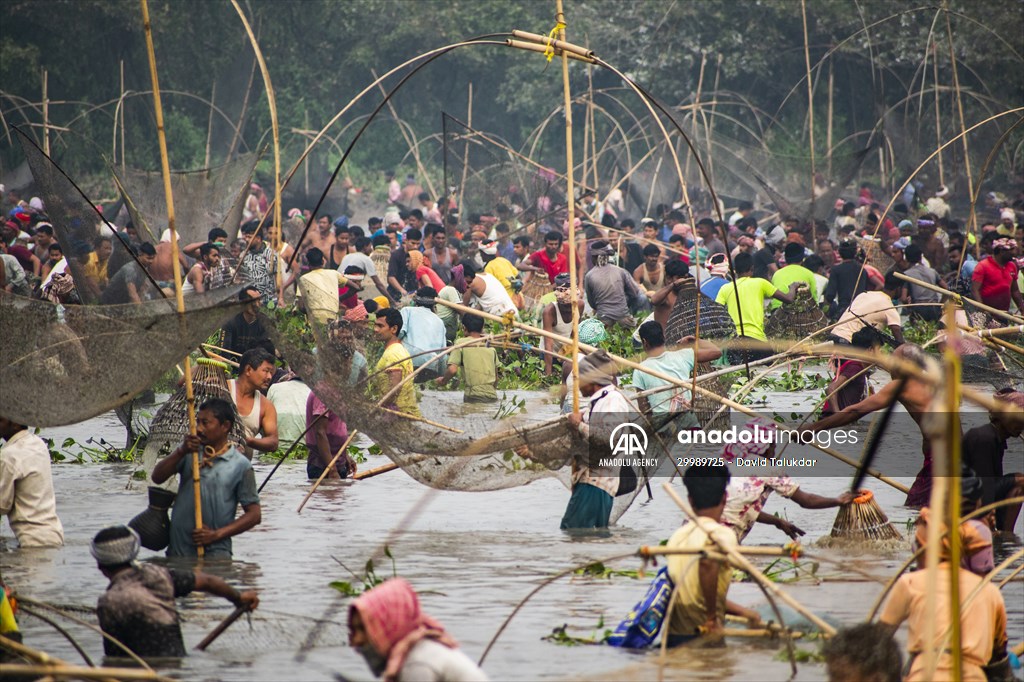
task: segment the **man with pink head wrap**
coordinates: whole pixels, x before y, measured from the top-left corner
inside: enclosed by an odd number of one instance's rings
[[[352,603],[349,612],[349,644],[363,656],[374,674],[390,682],[414,681],[419,682],[466,682],[487,681],[487,675],[463,653],[459,651],[457,643],[444,629],[442,625],[421,611],[417,595],[409,583],[400,578],[393,578],[363,594]]]
[[[727,489],[727,499],[721,522],[735,531],[739,542],[743,541],[756,522],[775,526],[795,540],[806,533],[787,520],[761,511],[772,492],[776,491],[807,509],[821,509],[837,507],[852,501],[855,495],[849,490],[834,498],[825,497],[803,491],[797,482],[787,475],[761,475],[732,478]],[[755,418],[746,424],[743,432],[750,432],[749,442],[730,443],[723,448],[722,457],[730,464],[739,459],[747,460],[761,458],[769,459],[775,455],[775,444],[777,428],[774,422],[763,418]],[[766,465],[761,471],[772,468]]]

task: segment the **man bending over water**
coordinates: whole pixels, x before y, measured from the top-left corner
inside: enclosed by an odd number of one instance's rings
[[[260,602],[255,591],[240,592],[218,577],[195,571],[175,570],[152,564],[134,562],[140,550],[140,540],[135,531],[125,526],[113,526],[100,531],[93,540],[90,549],[99,569],[111,582],[98,601],[97,615],[102,630],[124,644],[136,654],[145,658],[186,656],[175,599],[199,591],[223,597],[237,606],[247,606],[251,611]],[[104,638],[104,653],[108,656],[124,657],[126,653],[111,640]]]

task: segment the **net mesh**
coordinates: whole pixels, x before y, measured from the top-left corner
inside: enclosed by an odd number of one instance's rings
[[[256,154],[244,154],[219,167],[171,174],[171,182],[175,205],[175,223],[181,242],[190,243],[206,241],[209,230],[215,227],[223,228],[232,240],[238,231],[249,186],[258,158]],[[167,212],[162,173],[130,169],[123,177],[115,173],[120,191],[139,234],[154,242],[158,241],[167,223]]]
[[[23,133],[17,131],[28,163],[37,186],[38,195],[43,199],[57,240],[62,247],[80,301],[87,304],[100,303],[103,286],[96,273],[87,267],[95,239],[102,233],[110,234],[110,230],[97,210],[76,188],[69,178]],[[121,267],[137,267],[126,243],[115,236],[111,240],[113,250],[106,267],[108,280],[114,277]],[[139,286],[140,292],[159,296],[153,284],[143,279]],[[120,297],[116,300],[108,296],[104,303],[127,303],[127,299]]]
[[[445,186],[457,194],[463,219],[471,214],[494,213],[499,205],[507,206],[515,220],[522,223],[529,222],[526,210],[545,206],[545,197],[551,198],[552,204],[565,206],[564,193],[556,185],[559,176],[552,170],[514,153],[504,142],[489,134],[475,130],[447,114],[443,114],[443,150]]]
[[[66,306],[0,292],[0,414],[18,423],[47,427],[78,423],[119,406],[151,386],[168,368],[172,367],[238,310],[237,287],[187,297],[185,318],[179,317],[173,301],[162,299],[127,305]]]
[[[314,324],[315,352],[275,330],[270,333],[291,366],[333,412],[345,415],[346,423],[370,437],[393,462],[421,484],[440,490],[485,491],[515,487],[553,476],[567,484],[570,463],[573,456],[587,456],[587,444],[577,436],[544,392],[507,392],[498,404],[464,404],[461,393],[417,389],[423,394],[418,404],[422,417],[404,416],[378,408],[379,391],[365,387],[374,385],[376,361],[383,349],[358,333],[353,340],[340,343],[326,338],[326,333]],[[637,471],[638,485],[634,492],[615,498],[611,520],[616,520],[624,513],[649,477],[650,471]],[[356,352],[369,360],[370,376],[367,382],[352,381],[352,362]]]

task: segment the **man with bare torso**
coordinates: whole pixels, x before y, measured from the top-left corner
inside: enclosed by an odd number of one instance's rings
[[[912,376],[906,377],[905,383],[900,391],[901,376],[897,370],[892,370],[892,380],[885,387],[861,401],[805,427],[800,430],[812,432],[831,429],[853,423],[872,412],[883,409],[894,399],[898,400],[922,431],[922,451],[924,462],[908,494],[905,506],[919,508],[928,504],[931,490],[931,444],[922,427],[922,417],[928,412],[935,393],[935,387]],[[905,342],[893,352],[892,357],[899,360],[912,363],[922,370],[926,368],[925,353],[919,346]]]
[[[683,279],[689,276],[689,269],[683,261],[677,259],[673,259],[664,264],[664,285],[650,297],[654,313],[654,320],[660,324],[664,331],[667,327],[667,323],[676,302],[679,288],[683,284]]]

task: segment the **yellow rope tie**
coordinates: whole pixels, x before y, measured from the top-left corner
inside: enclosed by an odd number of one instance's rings
[[[553,57],[555,56],[554,42],[558,33],[566,28],[568,26],[563,22],[558,21],[552,30],[548,33],[547,45],[544,54],[548,62],[551,62]]]
[[[504,342],[507,344],[511,344],[511,333],[514,328],[515,317],[515,313],[511,311],[507,311],[503,316],[502,324],[505,330],[505,337]]]

